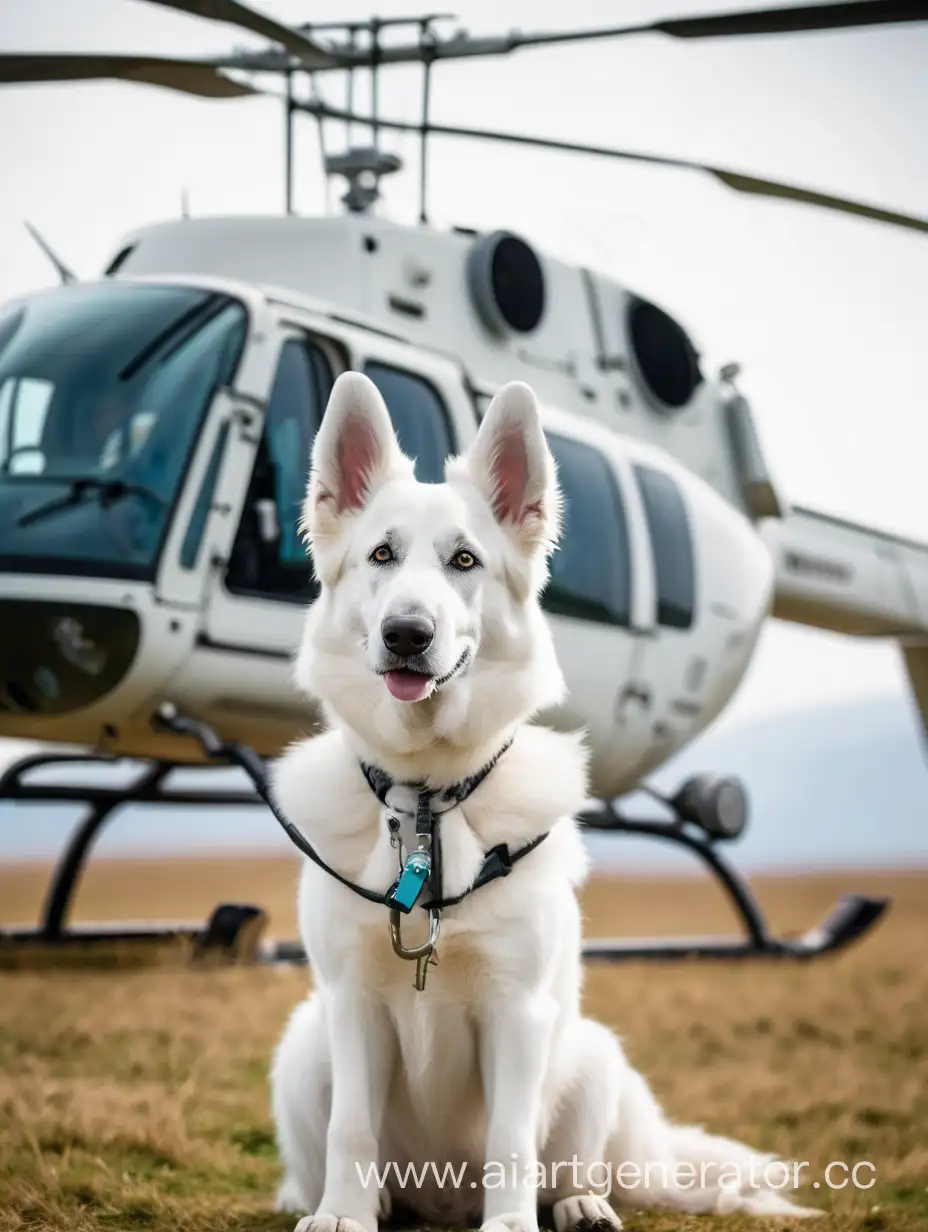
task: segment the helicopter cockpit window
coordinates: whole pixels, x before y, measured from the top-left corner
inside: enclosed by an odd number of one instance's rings
[[[597,622],[626,626],[630,623],[631,597],[631,563],[628,531],[624,506],[608,462],[598,450],[588,444],[548,432],[547,440],[556,461],[564,501],[563,522],[560,546],[552,555],[550,577],[542,598],[543,608],[550,613]]]
[[[406,456],[416,459],[415,472],[419,482],[438,483],[443,481],[445,460],[453,452],[454,446],[446,409],[436,389],[421,376],[377,362],[369,362],[364,370],[380,391],[388,408],[401,447]]]
[[[7,381],[0,389],[0,464],[6,464],[12,474],[40,473],[45,462],[40,447],[44,425],[54,387],[51,382],[26,377]]]
[[[308,339],[290,339],[282,347],[250,484],[225,580],[229,591],[306,602],[314,597],[316,588],[307,551],[298,530],[311,450],[333,382],[331,366],[322,349]]]
[[[658,624],[672,628],[687,629],[692,625],[695,602],[695,569],[691,529],[681,493],[671,476],[661,471],[642,465],[635,465],[634,471],[644,507],[652,546],[656,579]]]
[[[12,329],[0,321],[0,525],[4,526],[0,555],[11,567],[141,578],[153,577],[161,544],[205,412],[218,388],[230,383],[246,336],[247,316],[243,306],[224,295],[200,288],[119,283],[62,287],[22,302]]]

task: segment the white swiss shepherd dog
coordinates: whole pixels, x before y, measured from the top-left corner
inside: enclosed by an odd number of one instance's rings
[[[539,1207],[552,1209],[556,1231],[621,1228],[614,1206],[794,1216],[805,1213],[781,1196],[782,1168],[765,1182],[767,1157],[696,1127],[671,1125],[611,1031],[581,1015],[581,921],[575,892],[586,876],[585,852],[572,816],[587,802],[586,757],[581,738],[529,725],[530,716],[561,699],[565,687],[539,601],[559,523],[558,483],[531,388],[510,383],[493,399],[468,454],[448,461],[444,484],[417,483],[377,388],[360,373],[345,373],[335,384],[314,448],[303,522],[322,590],[308,615],[295,669],[299,687],[323,703],[330,730],[292,746],[277,765],[273,787],[279,805],[333,869],[382,893],[398,871],[384,810],[361,771],[362,761],[379,767],[399,783],[456,784],[485,767],[511,738],[512,744],[472,794],[440,817],[445,898],[469,887],[490,848],[505,842],[512,853],[546,831],[549,836],[510,871],[443,913],[436,966],[430,966],[425,992],[413,989],[413,964],[392,953],[386,907],[363,900],[307,859],[299,893],[300,927],[316,988],[289,1020],[272,1067],[272,1110],[285,1171],[277,1205],[302,1214],[297,1232],[373,1232],[395,1205],[432,1224],[481,1223],[483,1232],[537,1232]],[[403,917],[407,946],[427,936],[426,911]],[[603,1180],[624,1165],[623,1181],[603,1197]],[[403,845],[416,846],[404,819]],[[441,1174],[453,1164],[459,1185]]]

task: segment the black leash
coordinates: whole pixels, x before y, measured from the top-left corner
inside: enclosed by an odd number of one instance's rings
[[[430,844],[431,862],[423,881],[432,897],[417,905],[432,912],[456,905],[480,887],[509,874],[516,863],[538,847],[548,835],[546,831],[512,854],[505,843],[499,844],[486,853],[483,864],[471,885],[459,895],[442,899],[441,846],[438,823],[441,814],[432,812],[432,796],[438,796],[450,807],[460,803],[482,782],[511,744],[511,739],[480,772],[439,792],[429,792],[423,784],[396,783],[379,768],[362,764],[361,769],[371,789],[383,805],[389,809],[386,797],[391,788],[398,785],[414,788],[418,793],[416,817],[417,837]],[[385,894],[370,890],[346,878],[322,859],[302,833],[279,809],[271,794],[263,761],[253,750],[237,742],[224,740],[206,723],[180,713],[171,703],[164,703],[152,718],[154,729],[194,738],[208,759],[231,762],[244,770],[259,796],[295,846],[311,861],[344,886],[366,900],[407,914],[418,901],[418,893],[407,907],[395,897],[402,874]]]
[[[263,762],[253,750],[237,742],[223,741],[209,724],[179,713],[172,704],[166,703],[159,708],[152,720],[154,728],[192,737],[211,760],[223,760],[239,766],[248,776],[258,794],[295,846],[310,860],[348,888],[368,901],[386,905],[386,896],[357,885],[329,866],[318,854],[301,832],[279,810],[268,788],[266,771]]]

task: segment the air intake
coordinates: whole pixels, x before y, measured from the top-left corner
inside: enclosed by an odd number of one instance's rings
[[[535,330],[543,318],[545,307],[545,283],[543,270],[539,257],[528,243],[511,233],[499,231],[482,237],[475,242],[468,255],[467,274],[470,294],[481,321],[491,333],[502,338],[510,333],[527,334]]]
[[[678,410],[687,404],[702,381],[697,353],[684,329],[668,314],[650,302],[634,297],[628,307],[627,324],[633,357],[640,378],[659,409]]]

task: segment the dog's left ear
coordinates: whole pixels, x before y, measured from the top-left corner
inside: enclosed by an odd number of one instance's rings
[[[487,498],[500,525],[512,534],[519,546],[528,553],[553,547],[558,533],[560,502],[554,462],[543,433],[538,405],[533,390],[524,382],[510,382],[494,397],[482,421],[476,438],[465,459],[470,477]]]

